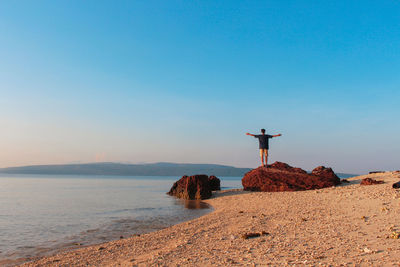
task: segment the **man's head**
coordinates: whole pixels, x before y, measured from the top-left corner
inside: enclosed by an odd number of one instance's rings
[[[261,133],[265,134],[265,129],[261,129]]]

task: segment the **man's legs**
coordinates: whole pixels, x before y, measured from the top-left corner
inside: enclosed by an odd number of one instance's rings
[[[260,165],[264,167],[264,149],[260,149],[260,156],[262,165]]]
[[[265,161],[265,166],[269,167],[268,166],[268,149],[264,149]]]

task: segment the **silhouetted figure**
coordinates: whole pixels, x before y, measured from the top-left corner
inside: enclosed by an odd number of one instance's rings
[[[261,161],[263,167],[266,166],[267,166],[268,158],[269,140],[270,138],[282,136],[280,135],[282,134],[272,135],[265,134],[265,129],[261,129],[261,135],[255,135],[248,133],[245,134],[248,135],[249,135],[259,139],[259,145]],[[265,165],[264,162],[264,156],[265,158]]]

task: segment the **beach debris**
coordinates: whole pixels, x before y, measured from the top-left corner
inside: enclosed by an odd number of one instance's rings
[[[393,188],[398,189],[396,188],[400,188],[400,182],[397,182],[393,184],[392,187]]]
[[[363,250],[363,252],[364,252],[368,254],[377,253],[378,251],[377,250],[373,250],[367,247],[366,246]]]
[[[125,238],[121,235],[120,238],[121,239]]]
[[[102,247],[102,246],[97,249],[99,250],[104,250],[105,248],[106,247]]]
[[[236,239],[236,236],[234,235],[230,235],[230,239],[232,240]]]
[[[244,211],[239,211],[239,213],[244,213]]]
[[[275,162],[267,168],[260,167],[252,170],[250,172],[246,173],[242,180],[242,184],[245,190],[250,191],[261,191],[268,192],[289,191],[293,191],[317,189],[335,186],[340,184],[340,178],[336,176],[332,169],[321,166],[314,169],[311,174],[308,173],[300,168],[296,168],[281,162]]]
[[[318,256],[315,256],[314,259],[323,259],[327,257],[323,255],[322,255]]]
[[[212,191],[216,191],[221,190],[220,185],[220,179],[213,175],[212,175],[208,177],[208,181]]]
[[[233,264],[237,263],[233,260],[234,259],[229,258],[225,259],[225,262]]]
[[[382,184],[385,182],[381,180],[377,180],[370,178],[365,178],[361,181],[360,185],[367,185]]]
[[[308,219],[306,218],[301,218],[301,221],[306,222],[304,221],[308,221]]]
[[[170,190],[167,194],[173,196],[184,199],[192,200],[199,199],[207,199],[212,196],[212,192],[210,184],[207,175],[200,175],[186,176],[186,175],[174,183]]]
[[[396,231],[392,231],[391,235],[389,237],[393,239],[399,239],[400,237],[400,232]]]
[[[360,218],[366,222],[368,218],[369,217],[363,216]]]
[[[241,236],[243,237],[241,238],[246,239],[258,237],[265,235],[269,235],[269,233],[264,231],[260,232],[246,233]]]

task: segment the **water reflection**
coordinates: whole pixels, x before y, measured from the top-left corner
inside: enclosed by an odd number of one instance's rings
[[[211,206],[208,204],[200,200],[190,200],[180,199],[175,197],[171,197],[174,201],[174,205],[176,205],[184,207],[185,209],[194,210],[211,209]]]
[[[210,208],[210,205],[206,204],[208,203],[203,202],[200,200],[185,200],[184,203],[185,208],[190,209],[206,209]]]

